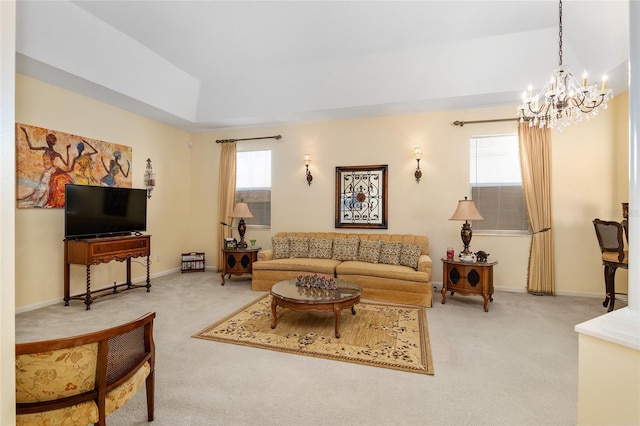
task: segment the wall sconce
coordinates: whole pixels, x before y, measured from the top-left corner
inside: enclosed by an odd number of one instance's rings
[[[311,160],[310,159],[310,154],[305,154],[304,157],[304,161],[306,168],[306,179],[309,186],[310,186],[313,179],[313,177],[310,172],[308,167]]]
[[[146,186],[147,194],[147,199],[151,198],[151,194],[156,184],[155,174],[152,168],[151,161],[148,157],[147,162],[146,170],[144,174],[144,185]]]
[[[415,171],[414,176],[416,180],[416,182],[419,182],[422,176],[422,172],[420,169],[419,163],[422,156],[421,148],[419,147],[415,147],[413,157],[416,159],[417,163],[417,167]]]

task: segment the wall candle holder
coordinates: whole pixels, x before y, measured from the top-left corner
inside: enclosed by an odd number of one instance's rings
[[[422,156],[421,148],[419,147],[415,147],[413,156],[416,160],[417,162],[417,167],[415,171],[414,176],[416,180],[416,182],[419,182],[422,176],[422,171],[421,171],[419,163]]]
[[[144,176],[144,184],[146,188],[147,192],[147,199],[151,198],[151,194],[156,184],[156,177],[153,171],[151,161],[148,157],[147,164]]]
[[[306,168],[306,179],[309,186],[310,186],[313,179],[313,175],[312,177],[310,170],[309,172],[309,164],[311,160],[310,159],[310,154],[305,154],[304,157],[304,161]]]

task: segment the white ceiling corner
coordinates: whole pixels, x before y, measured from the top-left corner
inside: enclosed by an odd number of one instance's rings
[[[219,128],[249,126],[513,104],[514,110],[527,83],[541,84],[558,62],[557,2],[548,0],[496,1],[483,0],[451,1],[358,1],[350,2],[306,1],[156,1],[20,0],[17,9],[17,70],[27,75],[189,131],[205,131]],[[594,79],[604,72],[612,73],[609,84],[617,93],[627,89],[625,70],[629,47],[628,0],[565,0],[563,6],[563,60],[576,74],[587,68]]]

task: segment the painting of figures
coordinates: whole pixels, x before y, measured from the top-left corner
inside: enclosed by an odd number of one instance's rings
[[[22,208],[55,208],[64,207],[64,186],[69,183],[131,188],[132,184],[131,170],[132,148],[125,146],[82,137],[53,130],[16,123],[17,194],[17,207]]]

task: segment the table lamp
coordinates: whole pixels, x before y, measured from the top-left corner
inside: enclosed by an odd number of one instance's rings
[[[247,248],[247,244],[244,239],[244,237],[246,230],[246,226],[244,218],[250,218],[254,217],[250,211],[247,204],[248,203],[240,202],[235,204],[234,208],[230,216],[232,218],[240,218],[238,225],[238,231],[240,236],[240,240],[238,244],[238,248]]]
[[[473,262],[473,254],[469,249],[469,245],[472,238],[472,230],[469,221],[472,220],[483,220],[483,217],[481,216],[472,200],[468,200],[466,196],[464,200],[459,200],[457,207],[453,214],[448,220],[454,220],[465,221],[461,230],[461,238],[464,245],[464,250],[459,255],[460,260],[469,262]]]

